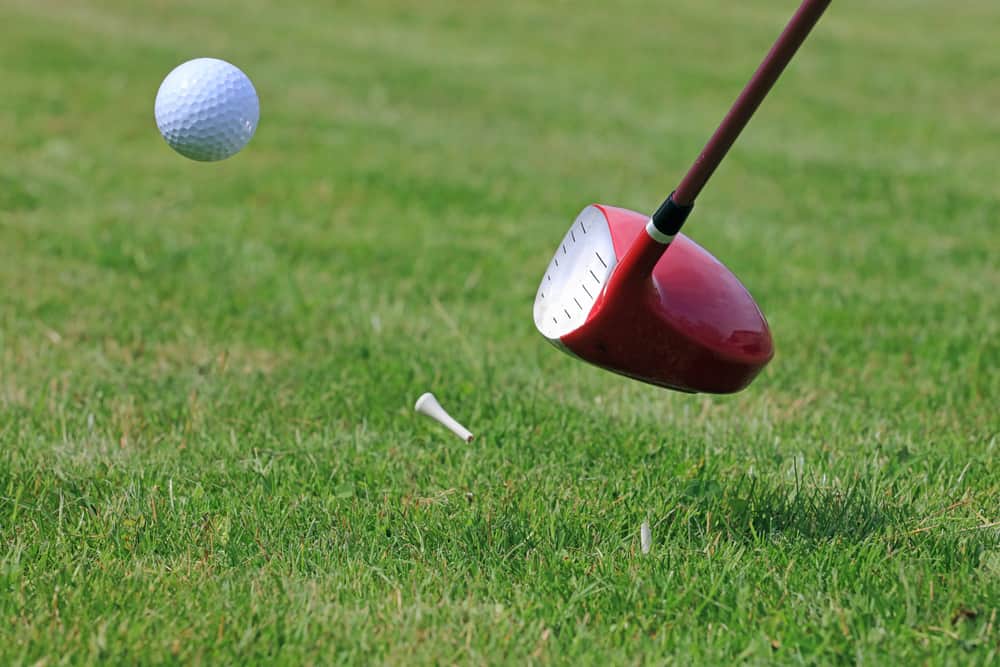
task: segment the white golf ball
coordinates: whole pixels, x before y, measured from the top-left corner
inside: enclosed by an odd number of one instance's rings
[[[198,58],[181,64],[169,73],[162,83],[156,96],[154,112],[158,128],[169,145],[180,154],[193,160],[204,161],[222,160],[238,152],[250,141],[257,127],[259,118],[259,100],[250,79],[237,67],[225,61],[212,58]]]

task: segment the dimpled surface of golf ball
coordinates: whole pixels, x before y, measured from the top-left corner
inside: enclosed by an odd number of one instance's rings
[[[212,58],[198,58],[181,64],[169,73],[162,83],[156,96],[154,112],[157,125],[166,142],[181,155],[197,161],[216,161],[230,157],[242,149],[253,136],[259,122],[259,103],[257,94],[249,78],[237,67],[225,61]]]

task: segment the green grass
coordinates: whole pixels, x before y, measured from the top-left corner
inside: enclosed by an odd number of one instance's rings
[[[538,277],[575,213],[593,200],[649,211],[679,178],[788,16],[791,0],[592,3],[371,1],[294,3],[5,0],[0,12],[0,471],[0,664],[219,663],[801,664],[995,664],[1000,658],[1000,256],[997,140],[1000,132],[996,3],[836,2],[700,200],[688,232],[728,264],[754,293],[772,323],[778,356],[751,388],[732,397],[688,396],[633,383],[562,356],[534,332],[530,312]],[[177,63],[202,54],[229,58],[251,74],[263,101],[261,129],[246,152],[219,165],[192,164],[167,149],[150,118],[158,81]],[[414,398],[428,389],[479,435],[469,446],[412,412]],[[652,525],[653,551],[639,553],[639,525]]]

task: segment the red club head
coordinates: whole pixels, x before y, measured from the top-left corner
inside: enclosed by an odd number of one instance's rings
[[[594,204],[583,210],[558,248],[539,287],[534,305],[534,321],[539,331],[556,346],[599,367],[652,384],[686,392],[733,393],[747,386],[773,356],[773,345],[767,322],[748,291],[724,265],[686,236],[678,234],[666,249],[646,232],[648,217],[632,211]]]

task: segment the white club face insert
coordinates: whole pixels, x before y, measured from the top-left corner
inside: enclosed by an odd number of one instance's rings
[[[157,125],[166,142],[181,155],[197,161],[215,161],[227,158],[240,151],[254,135],[259,121],[259,100],[255,89],[249,78],[237,67],[225,61],[212,58],[198,58],[181,64],[169,73],[160,86],[155,101],[154,112]]]
[[[557,249],[543,277],[534,302],[534,322],[540,333],[553,342],[584,324],[596,300],[604,288],[617,262],[612,236],[604,213],[595,206],[588,206],[578,216]]]
[[[473,438],[473,434],[461,424],[453,418],[445,411],[432,393],[428,392],[420,396],[417,400],[415,406],[416,411],[437,421],[453,432],[453,433],[466,442],[471,442]]]

